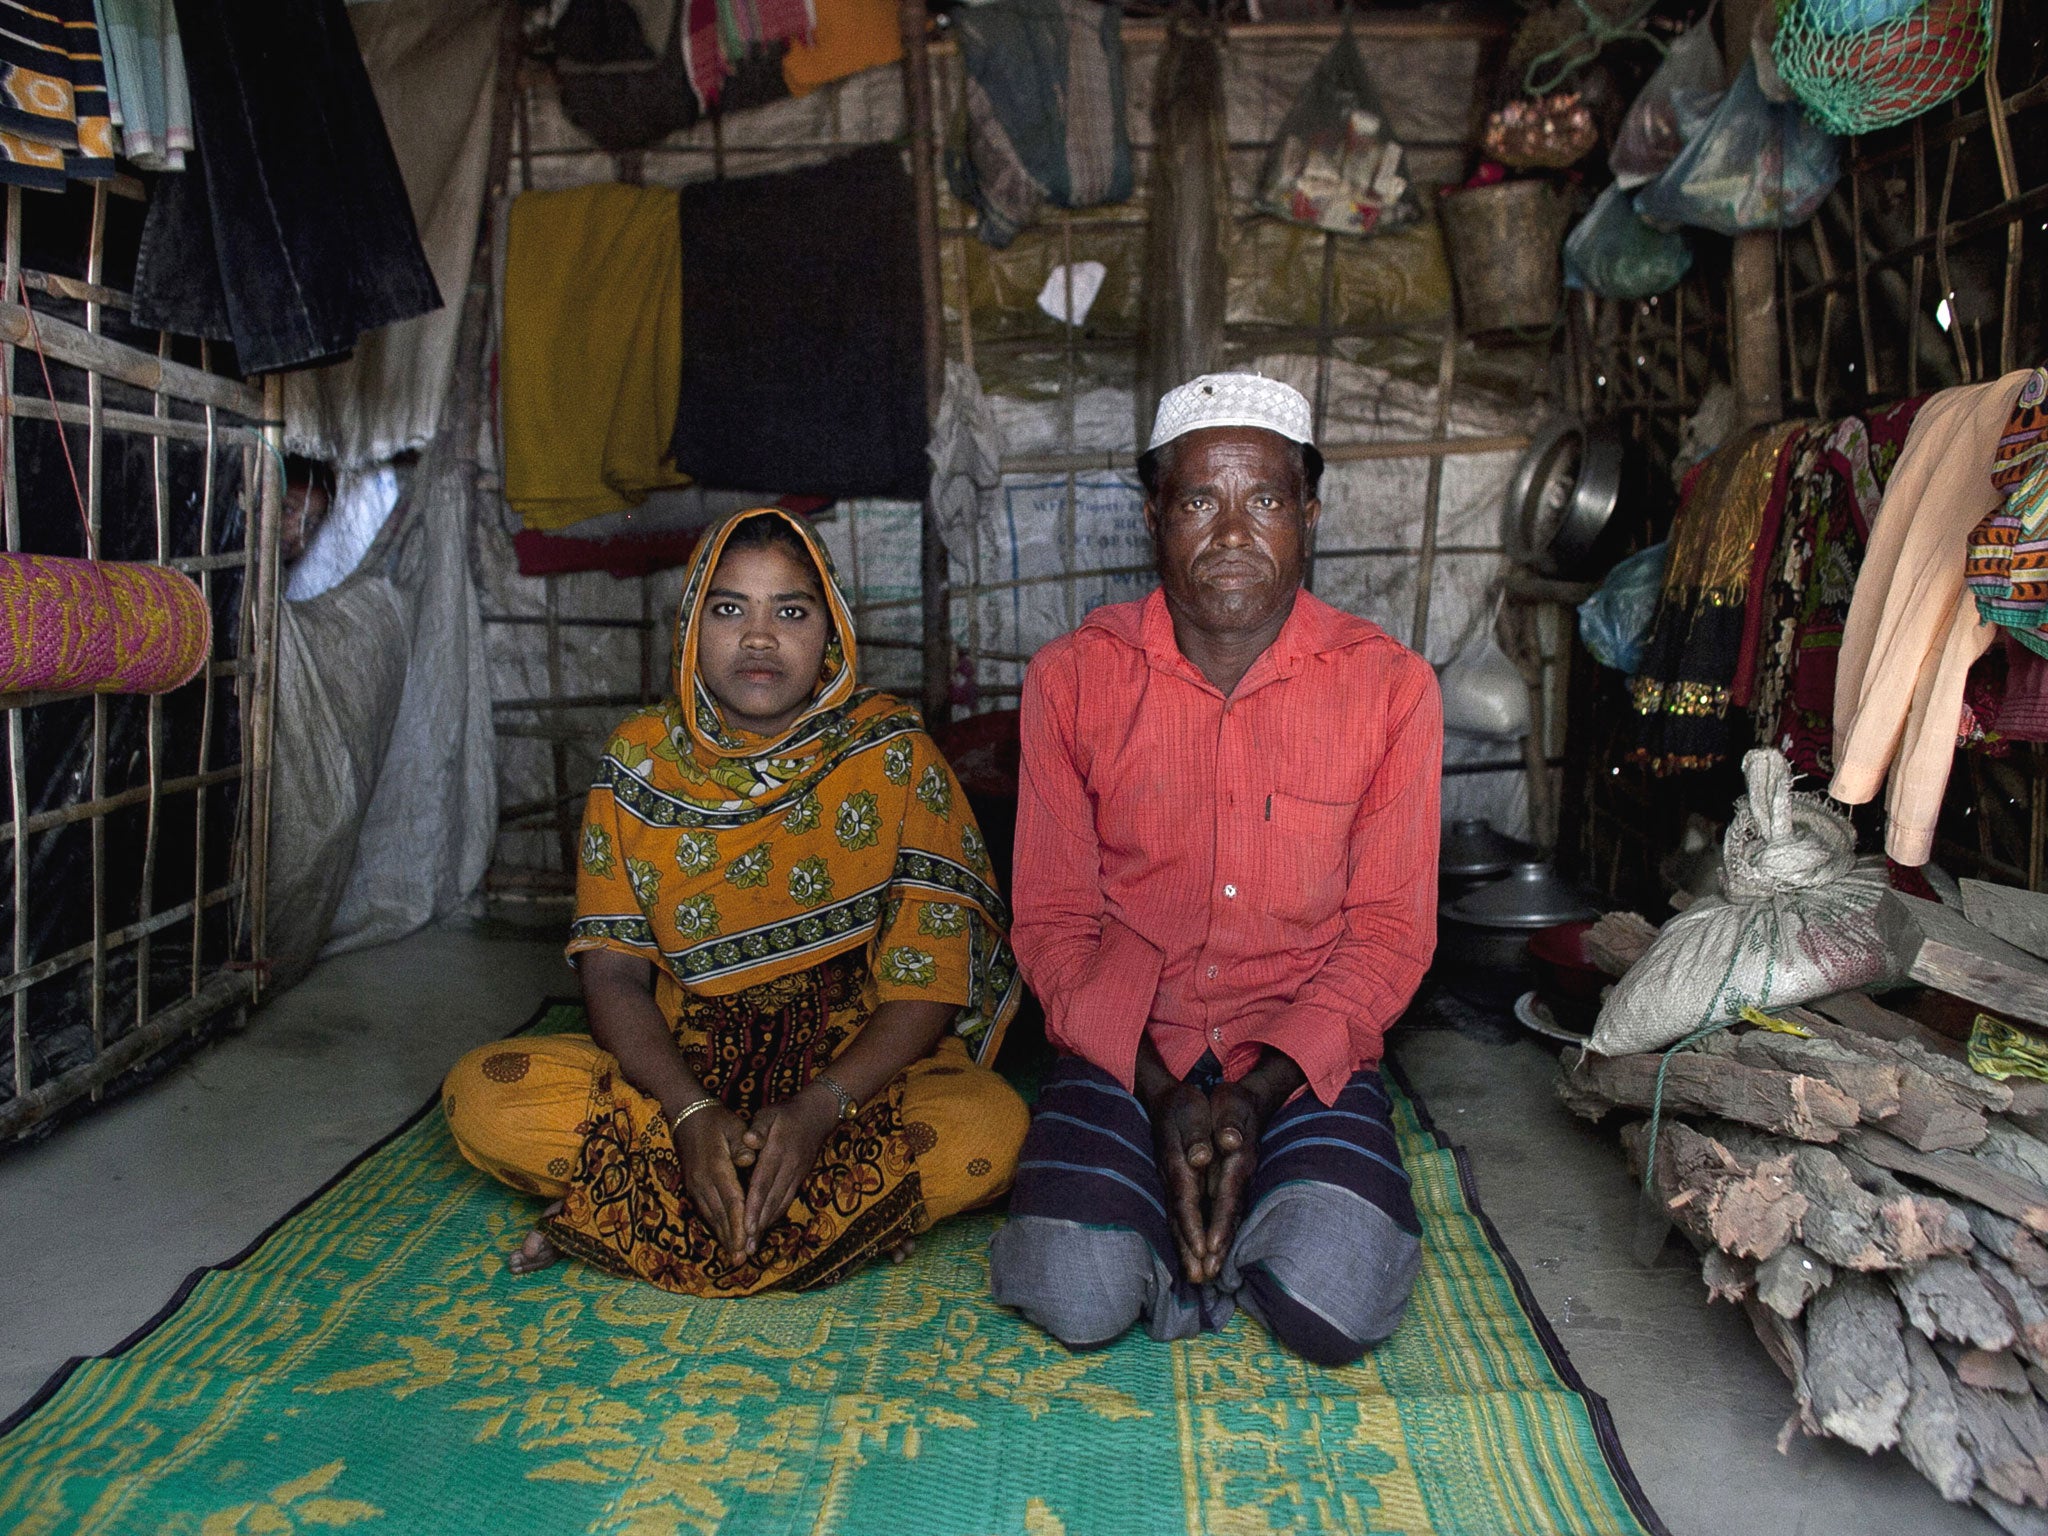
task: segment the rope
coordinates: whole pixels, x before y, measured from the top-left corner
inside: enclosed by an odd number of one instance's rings
[[[1620,22],[1612,22],[1595,10],[1588,0],[1573,0],[1584,21],[1584,29],[1531,60],[1523,75],[1524,94],[1539,97],[1555,91],[1568,77],[1594,60],[1611,43],[1627,40],[1646,41],[1656,48],[1661,56],[1668,46],[1644,26],[1656,6],[1658,0],[1645,0],[1627,13]],[[1557,60],[1563,60],[1543,83],[1536,83],[1537,71]],[[1590,41],[1591,49],[1581,54],[1580,49]]]
[[[1642,1187],[1645,1193],[1652,1192],[1657,1148],[1661,1124],[1661,1110],[1666,1072],[1674,1055],[1708,1036],[1729,1028],[1738,1021],[1733,1019],[1708,1025],[1688,1035],[1663,1052],[1653,1092]]]

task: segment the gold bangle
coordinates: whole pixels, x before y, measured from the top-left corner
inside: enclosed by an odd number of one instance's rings
[[[672,1137],[687,1119],[702,1110],[721,1101],[711,1095],[692,1103],[676,1114],[670,1120]]]

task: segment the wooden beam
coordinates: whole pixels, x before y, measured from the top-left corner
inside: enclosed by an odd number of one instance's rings
[[[1780,323],[1777,308],[1778,268],[1778,234],[1772,231],[1734,235],[1729,285],[1730,363],[1743,426],[1772,424],[1783,418]],[[1723,48],[1728,76],[1732,79],[1750,58],[1750,38],[1763,0],[1727,0],[1722,12]]]
[[[198,404],[229,410],[253,420],[263,419],[264,397],[261,388],[166,360],[47,315],[31,316],[22,305],[0,301],[0,343],[35,348],[38,337],[43,351],[51,358],[130,383],[142,389]]]
[[[1990,934],[2037,957],[2048,958],[2048,895],[1975,879],[1960,880],[1963,912],[1967,919]]]
[[[1879,926],[1909,978],[2035,1024],[2048,1025],[2048,965],[1974,924],[1950,907],[1890,891],[1879,909]]]
[[[929,19],[923,0],[900,0],[898,19],[904,55],[901,66],[906,119],[909,129],[922,304],[922,333],[928,427],[936,421],[944,390],[946,343],[940,261],[936,175],[937,141],[928,31]],[[952,663],[949,559],[928,489],[923,500],[920,537],[920,581],[922,600],[922,706],[926,725],[942,724],[949,718]]]

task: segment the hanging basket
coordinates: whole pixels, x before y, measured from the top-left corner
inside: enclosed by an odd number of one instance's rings
[[[1782,0],[1772,55],[1781,77],[1819,125],[1836,134],[1865,133],[1911,119],[1961,92],[1984,69],[1990,41],[1991,0]]]

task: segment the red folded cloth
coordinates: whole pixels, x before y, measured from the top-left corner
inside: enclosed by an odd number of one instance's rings
[[[604,571],[619,579],[636,578],[687,564],[695,552],[701,529],[615,535],[600,539],[584,538],[529,529],[514,533],[513,541],[520,574],[531,577],[597,571]],[[777,499],[771,504],[803,516],[814,516],[834,504],[830,497],[788,495]]]

